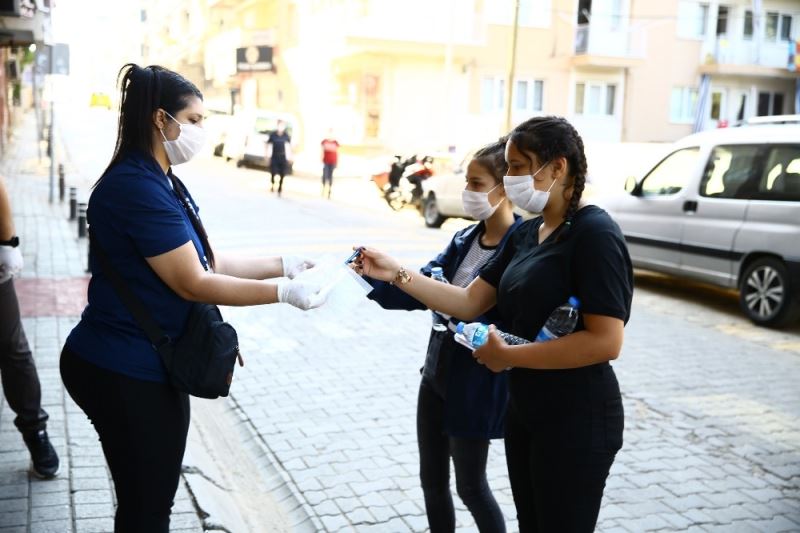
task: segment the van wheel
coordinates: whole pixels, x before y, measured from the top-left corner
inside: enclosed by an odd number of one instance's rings
[[[764,257],[753,262],[748,266],[740,280],[739,290],[741,307],[750,320],[758,325],[768,327],[779,327],[787,324],[797,316],[798,308],[793,299],[793,293],[788,272],[783,262],[778,259],[770,257]]]
[[[237,160],[236,162],[236,166],[237,168],[241,168],[245,166],[245,161],[243,160]]]
[[[439,211],[435,197],[432,193],[424,202],[423,207],[423,218],[427,227],[432,228],[440,228],[446,219]]]

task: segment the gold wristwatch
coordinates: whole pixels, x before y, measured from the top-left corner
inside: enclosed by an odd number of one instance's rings
[[[411,281],[412,276],[402,265],[399,269],[397,274],[392,284],[405,284]]]

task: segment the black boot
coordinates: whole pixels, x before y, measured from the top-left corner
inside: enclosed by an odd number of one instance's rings
[[[59,458],[48,437],[46,430],[39,430],[39,431],[23,435],[23,438],[30,452],[33,464],[32,471],[38,478],[49,479],[54,477],[58,474],[59,468]]]

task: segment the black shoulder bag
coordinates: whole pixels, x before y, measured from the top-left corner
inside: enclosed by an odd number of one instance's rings
[[[163,361],[171,385],[177,389],[197,397],[212,399],[228,396],[236,361],[243,367],[243,361],[239,352],[238,337],[234,328],[223,319],[217,306],[212,304],[192,303],[183,334],[176,340],[171,339],[158,325],[139,298],[135,295],[122,277],[112,265],[109,258],[94,237],[90,226],[90,245],[97,257],[104,273],[108,278],[120,298]]]

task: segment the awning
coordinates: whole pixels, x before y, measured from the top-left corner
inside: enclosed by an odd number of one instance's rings
[[[33,31],[29,30],[12,29],[2,28],[0,30],[0,47],[4,47],[27,46],[35,42]]]

